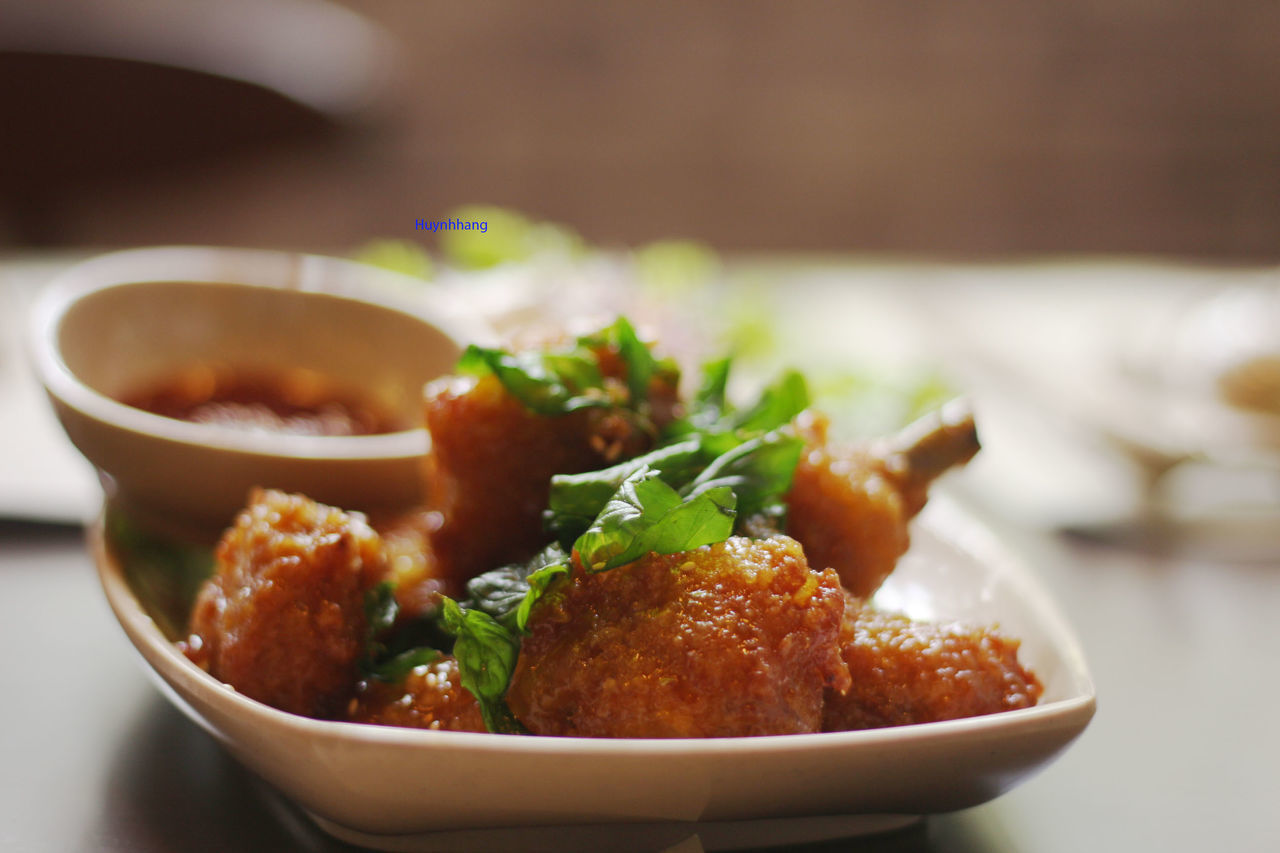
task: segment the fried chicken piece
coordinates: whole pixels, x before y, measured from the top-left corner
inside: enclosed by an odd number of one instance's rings
[[[356,695],[350,702],[348,717],[350,721],[370,724],[439,730],[485,732],[486,728],[477,701],[461,684],[457,662],[452,656],[446,656],[432,663],[415,667],[402,682],[391,683],[374,680],[361,682]]]
[[[798,465],[788,497],[787,533],[801,542],[811,565],[836,569],[845,587],[857,597],[870,597],[886,578],[910,545],[908,522],[925,506],[929,484],[950,467],[965,463],[980,449],[972,414],[963,404],[949,406],[916,422],[885,441],[843,448],[826,443],[826,420],[808,413],[796,425],[809,444]]]
[[[529,557],[545,544],[541,516],[547,505],[551,475],[597,469],[648,450],[653,439],[621,410],[602,408],[581,409],[562,416],[542,416],[527,409],[492,376],[480,378],[452,377],[428,385],[424,411],[431,442],[426,467],[429,510],[440,513],[441,526],[431,537],[442,576],[455,590],[483,571]]]
[[[401,619],[412,620],[433,612],[442,594],[458,598],[465,591],[459,586],[450,585],[444,576],[431,539],[442,523],[440,513],[422,509],[416,509],[388,518],[374,520],[372,524],[381,537],[386,573],[381,579],[392,584]]]
[[[900,614],[880,612],[851,598],[847,603],[841,631],[842,656],[849,669],[853,686],[844,694],[828,689],[823,717],[823,731],[839,731],[931,722],[983,715],[1035,705],[1044,689],[1036,676],[1017,661],[1018,642],[992,630],[914,621]]]
[[[280,491],[254,490],[249,503],[217,545],[215,573],[198,593],[183,651],[212,674],[245,695],[288,712],[325,718],[342,713],[354,686],[366,628],[363,596],[372,583],[386,572],[378,537],[359,513],[349,513]]]
[[[513,713],[534,734],[598,737],[729,737],[815,732],[820,727],[824,687],[839,691],[849,686],[837,642],[845,602],[835,572],[811,570],[798,543],[782,536],[763,540],[735,537],[721,543],[674,555],[649,555],[629,565],[596,574],[577,574],[552,590],[535,606],[507,698]]]

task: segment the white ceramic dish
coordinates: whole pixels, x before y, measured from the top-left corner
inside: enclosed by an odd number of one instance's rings
[[[435,732],[321,721],[290,715],[241,696],[188,662],[162,634],[128,585],[121,566],[105,547],[101,524],[90,537],[102,584],[114,613],[172,701],[246,764],[306,810],[329,832],[352,841],[392,850],[493,849],[517,839],[521,849],[599,849],[594,827],[609,829],[609,849],[653,849],[686,837],[694,826],[709,847],[752,846],[889,828],[912,816],[965,808],[994,798],[1047,764],[1082,732],[1095,711],[1094,689],[1080,650],[1064,620],[1030,574],[971,519],[945,503],[934,502],[919,520],[912,550],[878,596],[880,603],[922,617],[997,623],[1023,641],[1021,657],[1044,681],[1045,693],[1038,707],[977,718],[872,731],[717,740],[600,740]]]
[[[412,302],[396,295],[422,291],[422,282],[342,259],[282,252],[192,247],[163,247],[119,252],[94,258],[64,272],[47,288],[33,311],[31,355],[71,442],[110,479],[114,502],[128,506],[132,517],[188,537],[213,539],[243,505],[251,487],[262,485],[302,492],[330,503],[357,509],[399,508],[421,501],[421,460],[429,441],[420,424],[384,434],[355,436],[292,435],[166,418],[119,401],[195,365],[226,365],[271,373],[304,370],[346,389],[358,388],[406,424],[419,424],[422,384],[453,369],[464,341],[484,340],[488,333],[463,305],[439,290]]]

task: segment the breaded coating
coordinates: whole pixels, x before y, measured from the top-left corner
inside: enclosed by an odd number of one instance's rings
[[[801,542],[812,565],[836,569],[844,586],[860,598],[871,595],[890,573],[910,545],[907,510],[897,486],[884,474],[878,460],[860,448],[838,449],[824,445],[808,447],[798,463],[787,502],[787,533]]]
[[[654,738],[748,736],[815,732],[820,727],[824,687],[842,691],[849,683],[837,644],[845,600],[834,571],[811,571],[797,542],[782,536],[763,540],[734,537],[721,543],[674,555],[649,555],[629,565],[596,574],[579,574],[551,590],[535,607],[507,697],[511,710],[532,733],[547,735]]]
[[[485,732],[486,728],[477,701],[461,684],[457,662],[452,656],[446,656],[433,663],[415,667],[402,682],[391,683],[374,680],[362,682],[350,704],[348,717],[350,721],[370,724],[439,730]]]
[[[458,597],[465,591],[460,587],[450,585],[443,576],[431,539],[442,523],[440,513],[418,509],[390,518],[375,520],[373,524],[381,538],[386,570],[385,580],[392,584],[399,609],[400,619],[414,619],[434,611],[442,594]]]
[[[992,630],[914,621],[900,614],[880,612],[850,599],[845,612],[841,634],[842,654],[852,679],[852,687],[844,694],[828,689],[823,717],[823,731],[852,730],[931,722],[983,715],[1035,705],[1044,689],[1036,676],[1017,661],[1018,642]]]
[[[910,545],[908,522],[925,506],[929,485],[949,468],[967,462],[980,449],[972,412],[960,400],[904,428],[900,433],[883,441],[852,446],[839,446],[827,443],[825,418],[808,412],[797,420],[796,427],[808,445],[796,469],[788,498],[787,533],[801,542],[812,565],[836,569],[846,589],[861,599],[873,595]]]
[[[364,596],[371,583],[385,572],[378,537],[361,515],[318,504],[304,497],[256,489],[249,502],[217,546],[215,575],[204,584],[197,598],[184,651],[213,675],[245,695],[286,711],[314,717],[331,717],[344,711],[356,681],[365,632]]]
[[[547,505],[551,475],[596,469],[647,450],[652,438],[636,432],[631,421],[612,409],[584,409],[554,418],[533,413],[507,392],[495,377],[455,377],[436,381],[427,387],[425,405],[426,425],[432,439],[426,466],[428,509],[440,513],[441,527],[431,538],[442,576],[455,590],[478,573],[531,556],[545,544],[541,516]]]

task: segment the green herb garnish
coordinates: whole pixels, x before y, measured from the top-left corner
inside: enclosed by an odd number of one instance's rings
[[[544,515],[545,528],[566,548],[572,548],[574,541],[589,528],[626,479],[645,467],[658,472],[665,482],[677,488],[692,480],[707,462],[702,440],[697,436],[658,449],[608,468],[578,474],[553,476],[550,487],[548,509]]]
[[[533,412],[548,416],[563,415],[581,408],[609,406],[613,404],[594,358],[582,354],[524,353],[514,354],[499,350],[470,345],[464,352],[457,366],[459,373],[474,375],[493,374],[510,394]]]
[[[429,647],[416,647],[397,654],[369,667],[366,672],[368,676],[384,682],[401,682],[417,667],[434,663],[443,657],[442,651]]]
[[[789,431],[776,430],[746,441],[714,459],[693,481],[682,489],[682,493],[695,496],[717,488],[729,488],[736,497],[738,517],[744,520],[761,513],[780,518],[785,512],[784,497],[790,490],[797,464],[804,449],[804,441]]]
[[[707,364],[701,389],[692,400],[687,414],[665,431],[665,443],[648,453],[603,470],[552,477],[545,524],[556,541],[526,563],[505,566],[478,576],[468,584],[466,602],[445,599],[438,617],[443,628],[456,637],[453,649],[464,685],[477,699],[490,732],[513,732],[522,730],[504,700],[532,611],[538,601],[574,570],[603,573],[653,554],[674,554],[725,541],[750,514],[780,518],[804,444],[789,424],[809,404],[808,390],[800,373],[788,372],[764,390],[755,404],[739,411],[728,403],[727,390],[730,362],[726,359]],[[470,374],[493,374],[513,396],[537,413],[555,415],[590,406],[610,404],[647,417],[649,384],[665,370],[675,382],[675,367],[655,358],[624,317],[595,335],[582,337],[570,352],[517,354],[471,347],[459,366]],[[605,348],[618,353],[626,370],[626,385],[604,378],[596,353]]]
[[[461,683],[478,701],[486,727],[490,732],[514,734],[525,731],[506,705],[505,694],[515,667],[520,645],[519,637],[500,624],[488,614],[478,609],[464,609],[452,599],[444,597],[440,614],[442,626],[456,637],[453,653],[458,662]]]
[[[488,614],[509,631],[522,633],[526,631],[529,614],[533,605],[557,577],[567,574],[569,570],[569,554],[557,543],[553,543],[526,563],[509,565],[479,575],[466,584],[470,605]]]
[[[667,374],[674,386],[679,374],[672,361],[656,359],[625,318],[619,317],[614,324],[593,335],[581,337],[570,350],[514,353],[471,345],[463,354],[457,368],[460,373],[478,376],[493,374],[508,392],[533,412],[547,416],[555,416],[590,407],[620,407],[647,417],[649,406],[648,394],[650,382],[655,375]],[[625,385],[606,379],[601,370],[597,351],[605,347],[617,350],[626,370]]]
[[[659,478],[659,472],[643,467],[626,479],[589,528],[574,543],[574,554],[586,571],[599,572],[625,565],[650,553],[671,554],[726,540],[732,533],[736,499],[728,486],[716,486],[685,498]]]
[[[211,548],[189,544],[153,533],[134,521],[114,504],[108,503],[105,522],[107,544],[119,558],[128,584],[165,636],[172,641],[185,637],[191,611],[201,586],[214,571],[215,559]]]
[[[652,452],[605,469],[573,475],[557,475],[552,478],[544,526],[566,548],[576,548],[574,541],[585,533],[628,478],[645,468],[655,471],[660,480],[687,498],[720,486],[730,487],[736,498],[735,508],[739,525],[760,512],[779,518],[804,444],[790,429],[790,421],[808,406],[809,395],[801,374],[790,371],[763,390],[757,403],[743,410],[736,410],[726,401],[730,361],[722,358],[705,366],[702,386],[690,403],[688,415],[667,427],[667,443]]]
[[[630,322],[624,317],[618,317],[614,324],[593,335],[580,338],[578,342],[579,348],[597,349],[603,347],[616,348],[626,368],[626,379],[632,407],[638,409],[647,403],[650,379],[661,369],[675,370],[671,362],[660,364],[647,345],[640,340]]]

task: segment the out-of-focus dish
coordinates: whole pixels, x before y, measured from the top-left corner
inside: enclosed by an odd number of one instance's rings
[[[696,830],[696,824],[821,815],[917,815],[968,807],[994,798],[1044,767],[1083,731],[1095,711],[1094,689],[1081,652],[1068,627],[1036,580],[973,519],[944,503],[927,507],[916,528],[913,548],[877,594],[877,603],[915,617],[996,623],[1022,639],[1022,655],[1046,687],[1037,707],[968,719],[876,730],[753,738],[652,740],[518,737],[460,732],[439,732],[316,720],[278,711],[236,693],[189,662],[163,633],[133,589],[129,572],[106,548],[101,524],[92,533],[94,555],[107,598],[122,626],[170,699],[244,762],[340,836],[386,849],[443,849],[460,841],[483,850],[485,836],[451,830],[579,824],[661,824]],[[563,849],[592,849],[602,836],[559,835]],[[857,822],[831,831],[854,832]],[[874,820],[862,828],[884,828]]]
[[[1247,284],[1205,291],[1148,318],[1120,350],[1116,390],[1130,395],[1146,417],[1125,423],[1127,438],[1171,454],[1211,457],[1228,463],[1266,461],[1280,468],[1280,283],[1274,270]]]

